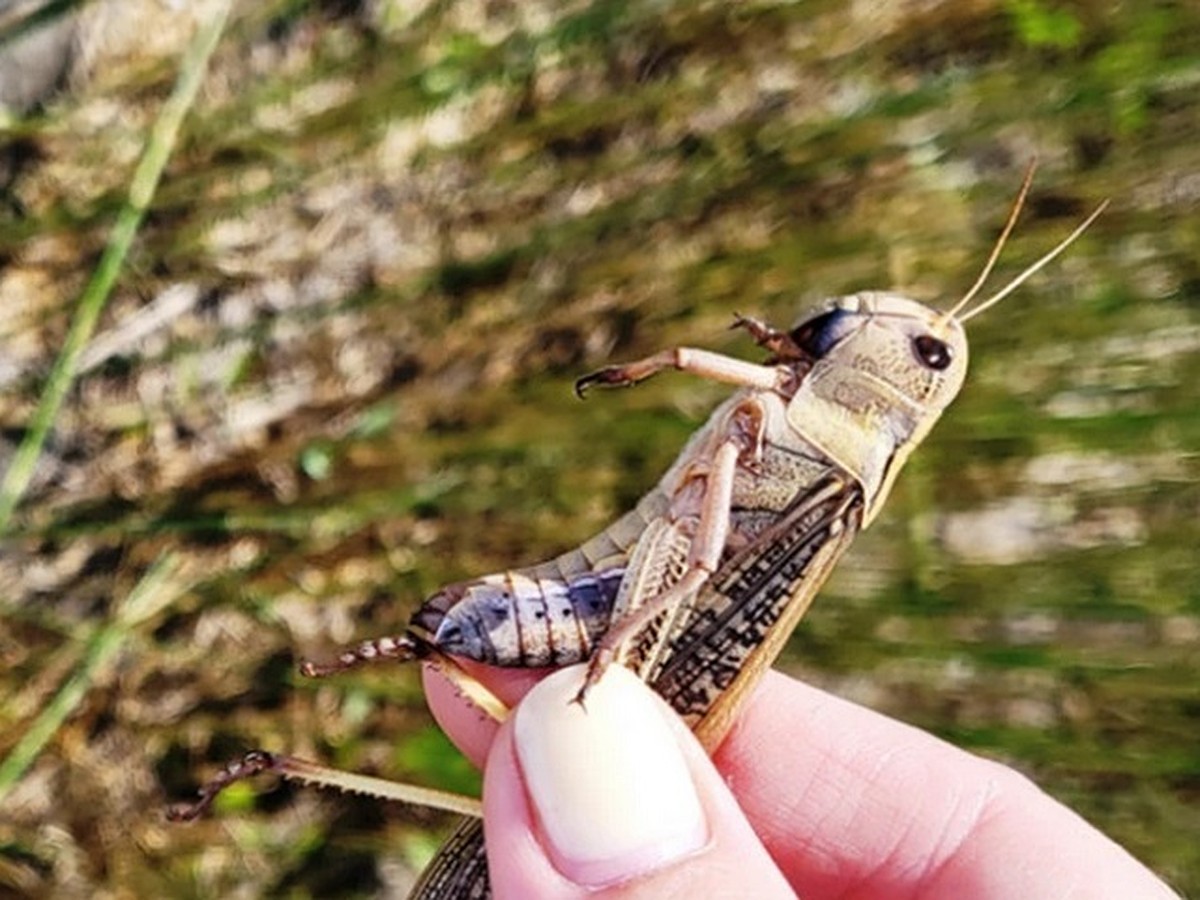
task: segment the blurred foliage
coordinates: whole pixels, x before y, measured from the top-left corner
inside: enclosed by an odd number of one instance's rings
[[[1012,17],[1014,26],[1022,43],[1031,48],[1043,47],[1064,49],[1073,48],[1078,45],[1083,29],[1082,22],[1068,10],[1056,7],[1048,7],[1037,0],[1008,0],[1006,7]]]
[[[995,279],[1011,277],[1108,196],[1113,207],[1067,255],[972,328],[973,369],[963,395],[911,462],[881,519],[856,545],[796,635],[784,666],[814,682],[1021,768],[1188,892],[1200,892],[1200,677],[1200,478],[1199,178],[1200,15],[1193,4],[1024,0],[880,4],[766,3],[271,0],[241,3],[38,468],[15,532],[0,549],[0,755],[11,750],[164,550],[188,588],[124,631],[123,651],[91,671],[80,703],[0,811],[0,889],[28,896],[372,896],[401,894],[448,824],[430,812],[262,782],[229,796],[209,820],[169,828],[160,811],[228,760],[257,745],[360,771],[463,790],[479,783],[424,713],[416,673],[387,667],[314,683],[295,675],[296,659],[401,628],[421,597],[449,581],[540,560],[581,541],[637,502],[725,391],[678,376],[577,403],[572,378],[604,363],[686,343],[752,358],[755,348],[727,327],[735,310],[786,325],[828,296],[887,286],[942,304],[969,285],[991,246],[1029,156],[1043,160],[1029,205]],[[194,11],[149,0],[95,0],[72,13],[74,55],[38,105],[13,110],[0,135],[0,469],[20,437],[125,192],[143,139],[172,83]]]

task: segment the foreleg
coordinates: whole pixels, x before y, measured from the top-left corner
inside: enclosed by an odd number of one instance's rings
[[[674,369],[723,383],[761,390],[781,390],[787,387],[790,375],[786,368],[751,363],[710,351],[684,347],[664,351],[634,362],[606,367],[576,380],[575,391],[581,398],[591,386],[632,386],[666,369]]]

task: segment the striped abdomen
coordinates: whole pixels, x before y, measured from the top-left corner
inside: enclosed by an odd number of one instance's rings
[[[614,602],[625,571],[623,567],[557,578],[512,571],[445,588],[426,602],[411,622],[422,638],[442,652],[497,666],[514,667],[564,666],[589,659],[594,643],[610,626]]]

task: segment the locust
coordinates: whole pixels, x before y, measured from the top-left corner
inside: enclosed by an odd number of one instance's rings
[[[595,387],[632,386],[664,370],[676,370],[738,388],[692,437],[662,479],[629,512],[587,542],[547,562],[446,586],[422,603],[403,633],[364,641],[325,663],[303,662],[302,674],[321,677],[380,661],[423,661],[438,668],[487,715],[503,721],[509,709],[458,662],[462,659],[503,667],[541,667],[588,663],[576,701],[586,705],[587,694],[611,664],[626,665],[663,697],[711,753],[725,736],[745,698],[774,659],[855,536],[877,518],[902,467],[960,391],[968,369],[967,321],[996,305],[1073,243],[1105,209],[1103,202],[1066,237],[992,296],[971,305],[985,284],[1021,211],[1035,172],[1031,162],[1004,227],[976,281],[957,303],[942,311],[895,293],[867,291],[833,300],[786,331],[740,314],[734,319],[770,356],[763,364],[684,346],[585,375],[574,386],[580,396]],[[488,897],[485,845],[477,801],[335,770],[287,756],[255,751],[229,766],[201,790],[199,800],[170,810],[173,819],[199,816],[226,785],[265,771],[329,787],[444,808],[471,816],[436,855],[413,893],[419,898]]]

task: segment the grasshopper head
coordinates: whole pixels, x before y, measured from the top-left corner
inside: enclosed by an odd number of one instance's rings
[[[968,349],[964,323],[995,305],[1064,250],[1099,216],[1108,202],[1103,203],[1066,238],[991,297],[967,308],[988,277],[1016,220],[1031,183],[1034,169],[1031,163],[1007,222],[977,281],[961,299],[947,310],[936,311],[904,296],[883,292],[866,292],[834,300],[828,309],[802,322],[787,335],[806,370],[788,404],[788,423],[804,441],[821,451],[862,486],[866,503],[864,522],[869,524],[881,507],[902,464],[961,389],[967,370]]]
[[[965,332],[958,321],[913,300],[892,293],[866,292],[834,300],[826,310],[800,323],[789,336],[811,365],[788,404],[787,418],[794,431],[861,484],[867,502],[866,521],[870,521],[884,501],[893,478],[910,451],[918,444],[962,387],[967,369],[968,350]]]
[[[884,292],[865,292],[833,300],[827,310],[798,324],[790,333],[791,340],[814,362],[812,377],[840,382],[861,382],[861,406],[863,410],[894,404],[910,410],[923,409],[940,412],[956,397],[966,375],[968,352],[965,331],[957,320],[903,296]],[[856,407],[852,389],[838,391],[850,408]],[[873,405],[867,396],[873,394],[876,398]],[[862,372],[861,380],[853,375]]]

